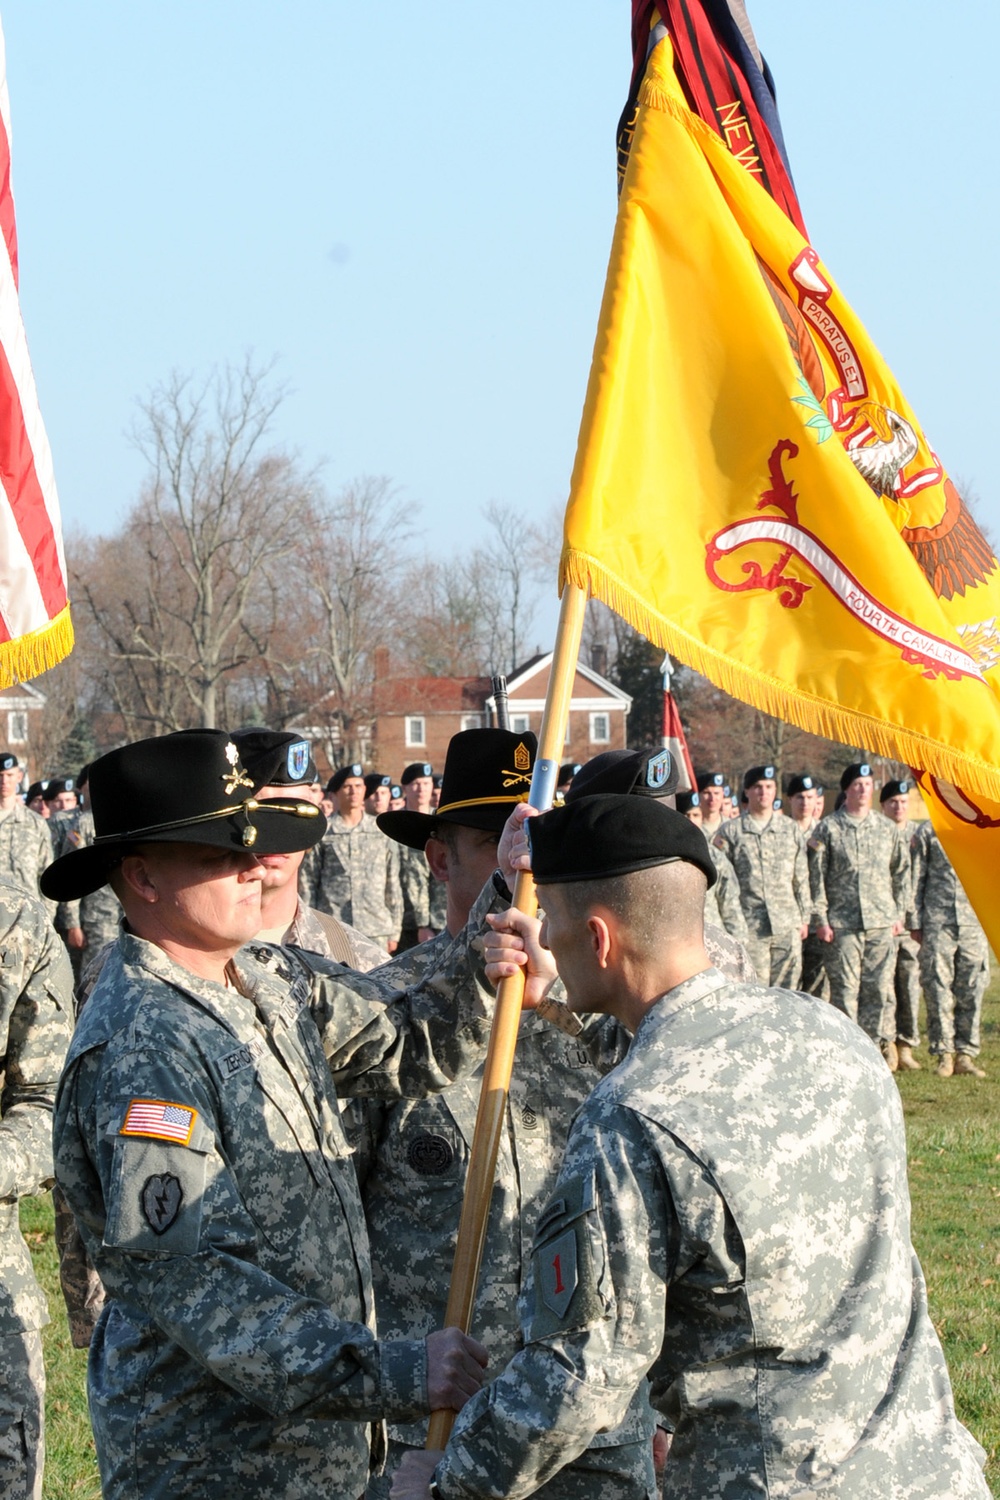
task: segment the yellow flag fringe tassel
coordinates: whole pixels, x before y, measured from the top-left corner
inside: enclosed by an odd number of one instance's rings
[[[560,587],[571,582],[604,602],[637,631],[705,677],[729,695],[808,732],[852,746],[859,746],[890,760],[901,761],[976,794],[1000,802],[1000,770],[986,762],[966,756],[900,724],[891,726],[874,716],[838,706],[791,688],[714,650],[667,620],[599,561],[580,550],[567,549],[562,557]]]
[[[68,604],[48,625],[39,630],[0,644],[0,687],[8,687],[31,680],[52,667],[69,655],[74,646],[74,636]]]

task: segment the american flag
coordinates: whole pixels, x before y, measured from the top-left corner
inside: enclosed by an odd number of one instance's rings
[[[189,1142],[197,1119],[197,1110],[179,1104],[149,1099],[134,1099],[129,1104],[120,1133],[124,1135],[142,1136],[177,1141],[185,1145]]]
[[[0,229],[4,248],[0,250],[0,559],[0,688],[35,676],[66,656],[73,646],[59,506],[51,454],[41,417],[18,299],[18,251],[11,177],[11,134],[4,40],[0,29]]]

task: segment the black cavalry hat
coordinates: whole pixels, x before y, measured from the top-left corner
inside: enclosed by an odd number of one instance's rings
[[[603,752],[584,764],[578,772],[564,798],[565,804],[570,804],[585,796],[608,794],[628,794],[661,798],[676,792],[679,778],[677,767],[668,749],[653,750],[614,750]]]
[[[326,822],[318,806],[300,799],[256,801],[255,792],[262,783],[248,776],[231,736],[223,730],[195,729],[143,740],[110,752],[93,763],[88,785],[96,835],[93,845],[72,849],[47,867],[39,880],[43,894],[55,901],[77,900],[104,885],[112,868],[134,844],[156,842],[186,842],[260,853],[289,853],[312,847],[322,837]]]
[[[405,809],[378,814],[376,821],[381,831],[396,841],[413,848],[422,849],[440,823],[445,822],[499,833],[515,804],[528,798],[537,743],[533,732],[518,733],[492,728],[464,730],[453,736],[448,746],[439,805],[432,813],[425,814]]]
[[[581,798],[528,821],[532,874],[539,885],[611,878],[678,860],[695,864],[703,873],[710,888],[719,878],[706,840],[700,829],[682,814],[657,799],[641,799],[631,795],[608,794]]]
[[[299,733],[254,727],[234,731],[231,736],[249,776],[260,786],[284,786],[301,789],[319,781],[319,777],[312,755],[311,743]]]

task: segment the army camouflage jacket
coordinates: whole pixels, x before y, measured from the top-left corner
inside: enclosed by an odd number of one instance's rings
[[[122,911],[117,898],[109,885],[105,885],[77,901],[61,903],[57,906],[55,923],[61,933],[77,927],[85,933],[87,949],[93,954],[105,944],[115,940]],[[53,847],[52,859],[57,859],[74,848],[91,846],[96,836],[93,815],[89,809],[79,808],[52,816],[48,825]]]
[[[371,941],[355,928],[326,913],[322,913],[304,905],[300,899],[292,924],[283,936],[285,944],[335,958],[359,972],[367,972],[386,963],[386,951]]]
[[[913,886],[914,928],[929,929],[945,925],[969,926],[981,931],[977,916],[962,887],[929,819],[913,832],[910,845],[912,862]]]
[[[746,920],[741,907],[738,879],[727,854],[712,841],[708,846],[718,877],[715,885],[706,891],[705,921],[715,920],[727,932],[741,943],[749,934]]]
[[[642,1019],[627,1060],[597,1086],[574,1122],[556,1189],[536,1228],[530,1285],[524,1301],[525,1345],[501,1376],[464,1407],[435,1476],[443,1499],[525,1496],[621,1416],[640,1377],[649,1371],[652,1404],[675,1430],[665,1483],[672,1500],[767,1497],[987,1497],[980,1448],[956,1419],[943,1355],[927,1311],[923,1278],[910,1241],[903,1120],[896,1088],[872,1042],[839,1012],[794,992],[730,983],[711,969],[670,990]]]
[[[40,1328],[48,1321],[46,1301],[33,1273],[31,1257],[19,1227],[18,1198],[46,1190],[52,1183],[52,1114],[56,1087],[72,1031],[72,976],[67,955],[40,900],[4,879],[0,883],[0,1039],[3,1047],[0,1110],[0,1336],[8,1337]]]
[[[328,912],[356,928],[372,941],[383,946],[398,935],[402,909],[399,888],[398,846],[378,830],[375,819],[365,814],[357,825],[350,826],[336,813],[330,820],[323,838],[300,868],[300,892],[305,903],[321,912]]]
[[[852,818],[842,809],[821,820],[808,841],[808,857],[813,907],[817,923],[837,929],[857,931],[888,927],[905,920],[911,904],[910,854],[894,822],[872,811],[859,821]]]
[[[231,988],[200,979],[173,963],[160,949],[123,930],[81,1016],[57,1098],[55,1132],[57,1175],[110,1300],[93,1338],[89,1390],[105,1495],[136,1500],[167,1494],[227,1495],[252,1491],[296,1499],[361,1495],[368,1475],[369,1421],[385,1414],[408,1419],[426,1407],[423,1341],[387,1344],[375,1339],[368,1246],[350,1148],[343,1134],[331,1079],[391,1095],[441,1086],[481,1056],[488,1024],[478,987],[471,979],[464,1001],[438,973],[425,987],[387,999],[387,989],[318,956],[301,963],[291,951],[247,945],[230,968]],[[256,960],[258,954],[288,968],[291,984]],[[172,1458],[179,1447],[185,1456],[182,1472]]]
[[[40,900],[39,881],[40,875],[53,858],[52,841],[46,820],[18,801],[0,820],[0,879],[13,882]],[[51,903],[46,903],[47,909],[54,909]]]
[[[721,826],[714,840],[715,845],[727,854],[736,872],[740,891],[740,902],[750,931],[756,936],[782,937],[796,932],[810,915],[809,875],[805,843],[794,823],[779,813],[773,813],[767,823],[762,825],[745,813]]]
[[[413,931],[432,927],[432,886],[444,886],[444,882],[434,881],[424,850],[398,845],[399,877],[402,901],[401,928]],[[443,930],[443,921],[438,930]]]

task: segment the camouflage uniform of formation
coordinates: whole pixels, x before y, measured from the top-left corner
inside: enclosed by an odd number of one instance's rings
[[[735,939],[746,946],[750,941],[750,935],[740,902],[739,885],[736,873],[727,854],[713,842],[708,845],[718,876],[716,883],[706,893],[705,920],[720,924]]]
[[[722,825],[713,842],[728,855],[739,881],[740,899],[750,936],[744,939],[761,982],[796,987],[801,973],[801,925],[808,920],[810,906],[808,865],[805,844],[793,822],[776,812],[764,824],[745,814]]]
[[[336,813],[330,818],[324,838],[315,847],[312,860],[303,864],[300,874],[300,889],[305,903],[356,928],[385,951],[387,943],[398,935],[401,917],[397,847],[379,831],[373,818],[366,813],[358,824],[350,826]]]
[[[940,1497],[987,1500],[982,1451],[956,1419],[944,1359],[927,1311],[924,1281],[911,1245],[902,1113],[895,1087],[870,1042],[833,1010],[786,991],[732,984],[710,969],[675,987],[642,1019],[626,1061],[597,1086],[575,1121],[552,1201],[537,1223],[525,1315],[525,1346],[500,1377],[465,1406],[434,1476],[447,1499],[524,1496],[622,1415],[647,1370],[653,1403],[676,1432],[664,1482],[671,1500],[716,1500],[723,1496]]]
[[[895,1041],[893,978],[896,951],[892,929],[895,922],[904,922],[910,907],[911,888],[909,852],[894,822],[870,811],[861,819],[840,810],[821,820],[808,842],[812,900],[817,923],[834,929],[834,940],[828,946],[827,967],[831,1002],[854,1020],[876,1041]]]
[[[42,1491],[44,1378],[40,1329],[49,1321],[45,1298],[34,1276],[30,1254],[19,1228],[18,1199],[47,1189],[52,1179],[52,1111],[57,1082],[71,1034],[72,977],[65,951],[40,900],[5,881],[0,882],[0,1031],[3,1041],[3,1088],[0,1097],[0,1131],[3,1192],[0,1205],[0,1496],[40,1498]]]
[[[987,939],[929,820],[918,829],[912,840],[915,924],[922,932],[920,971],[927,1011],[929,1051],[936,1055],[955,1053],[976,1057],[980,1044],[979,1031],[982,1002],[989,975],[989,951]]]
[[[43,869],[53,860],[52,841],[46,820],[17,801],[7,813],[0,809],[0,880],[11,881],[39,899],[39,878]]]
[[[76,901],[59,904],[56,915],[56,928],[64,934],[72,928],[82,929],[86,940],[85,954],[90,957],[116,938],[122,908],[110,886],[102,886],[96,891]],[[49,822],[53,859],[59,858],[71,849],[93,845],[95,837],[93,814],[87,809],[80,808],[55,815]],[[77,969],[78,957],[75,952],[70,954]]]
[[[89,1395],[105,1498],[121,1500],[258,1494],[300,1500],[361,1496],[369,1473],[369,1425],[385,1414],[408,1420],[427,1407],[423,1341],[389,1345],[375,1340],[368,1245],[353,1164],[331,1083],[391,1095],[440,1086],[481,1055],[488,1025],[462,937],[446,951],[431,988],[386,1002],[385,988],[311,955],[312,985],[301,971],[290,986],[257,960],[296,972],[303,968],[291,950],[246,946],[229,969],[232,988],[195,977],[155,946],[123,931],[80,1019],[56,1102],[57,1174],[110,1296],[90,1349]]]
[[[353,1116],[358,1168],[372,1251],[376,1311],[382,1336],[392,1338],[424,1335],[443,1323],[481,1084],[481,1070],[433,1097],[386,1106],[373,1102]],[[490,1376],[499,1372],[522,1344],[517,1302],[523,1292],[535,1224],[553,1189],[572,1119],[601,1076],[619,1063],[628,1049],[629,1033],[610,1017],[586,1019],[579,1034],[564,1034],[536,1015],[525,1014],[521,1022],[507,1112],[507,1129],[501,1140],[483,1260],[471,1330],[490,1350]],[[643,1389],[618,1426],[597,1436],[588,1451],[539,1492],[546,1500],[603,1495],[641,1499],[656,1492],[651,1467],[652,1415]],[[414,984],[435,965],[448,937],[443,933],[382,968],[375,977],[399,986]],[[387,1472],[369,1482],[368,1500],[387,1500],[392,1473],[407,1449],[425,1446],[426,1421],[390,1425]],[[753,974],[739,944],[714,927],[709,938],[713,957],[733,975]]]
[[[335,960],[359,972],[366,972],[385,964],[385,950],[367,938],[355,928],[327,913],[316,911],[299,901],[295,917],[283,937],[283,944],[303,949]]]
[[[419,929],[423,928],[438,932],[445,929],[447,918],[447,882],[437,880],[432,874],[424,850],[398,845],[399,877],[402,899],[402,916],[400,932],[400,952],[412,947],[418,942]]]
[[[919,925],[915,914],[911,909],[904,918],[904,932],[895,938],[896,951],[893,984],[895,1027],[894,1038],[898,1045],[911,1048],[919,1046],[919,1003],[921,990],[919,945],[908,934]],[[909,849],[913,835],[913,826],[908,822],[897,826],[904,842]],[[915,889],[912,879],[912,856],[911,852],[911,894]]]
[[[826,959],[828,946],[817,937],[815,915],[812,911],[811,886],[810,884],[810,930],[802,945],[802,966],[798,988],[807,993],[822,997],[828,993],[828,985],[826,977]],[[818,816],[811,819],[808,830],[798,830],[808,850],[808,842],[822,818]]]

